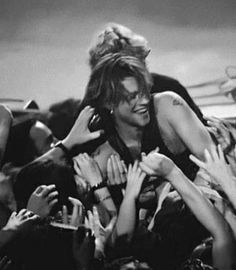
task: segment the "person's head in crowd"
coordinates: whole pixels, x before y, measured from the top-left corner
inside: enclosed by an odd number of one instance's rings
[[[150,119],[148,110],[150,97],[150,90],[152,83],[150,74],[143,63],[136,57],[120,53],[113,54],[108,54],[101,58],[92,71],[87,87],[83,103],[88,104],[95,107],[100,115],[100,113],[103,109],[107,111],[114,121],[116,128],[121,124],[130,125],[138,127],[143,127],[148,124]]]
[[[78,115],[81,100],[77,99],[70,98],[63,101],[56,103],[52,104],[49,108],[48,114],[47,117],[47,124],[48,126],[52,131],[55,137],[61,140],[65,138],[68,134],[72,127]]]
[[[56,163],[52,160],[38,160],[30,164],[22,169],[17,176],[16,181],[14,185],[14,191],[17,203],[18,208],[22,208],[26,207],[28,201],[31,195],[39,185],[48,185],[55,184],[57,192],[59,193],[58,198],[58,203],[54,206],[53,212],[60,209],[62,205],[66,205],[71,209],[71,205],[68,200],[69,196],[73,197],[77,197],[76,184],[75,184],[73,172],[69,166],[62,164]]]
[[[34,119],[29,119],[16,125],[11,128],[10,133],[8,140],[5,154],[3,164],[7,163],[11,163],[15,166],[23,166],[49,150],[56,140],[51,131],[46,125],[41,122]]]
[[[101,57],[105,56],[106,54],[113,53],[123,52],[129,55],[135,56],[144,62],[146,58],[150,51],[147,40],[142,36],[133,32],[132,30],[120,24],[114,23],[109,23],[101,33],[99,33],[94,42],[89,50],[89,62],[91,69],[97,64]]]

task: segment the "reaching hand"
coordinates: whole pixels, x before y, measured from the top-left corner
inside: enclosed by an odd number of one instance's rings
[[[82,177],[90,186],[93,186],[101,182],[102,182],[102,176],[99,168],[95,160],[86,153],[82,154],[80,154],[73,158],[75,171],[76,171],[78,175]]]
[[[91,230],[95,237],[95,239],[96,249],[102,252],[103,253],[106,244],[113,231],[117,218],[116,216],[113,217],[107,226],[108,227],[104,227],[101,225],[99,215],[96,207],[94,205],[93,209],[93,213],[92,211],[88,211],[88,216],[85,220],[85,226]]]
[[[18,232],[26,229],[39,219],[39,216],[34,214],[33,212],[27,210],[27,209],[23,209],[18,212],[20,213],[13,212],[10,217],[7,223],[2,230],[10,230],[16,232]]]
[[[127,176],[127,184],[125,194],[125,196],[133,195],[136,199],[137,198],[140,192],[143,181],[146,175],[145,171],[144,173],[138,165],[138,163],[136,160],[133,166],[129,165]]]
[[[58,201],[57,197],[58,193],[55,189],[55,185],[50,185],[48,186],[42,185],[38,187],[37,187],[30,197],[27,205],[27,209],[33,212],[43,218],[48,216],[50,213],[53,207]]]
[[[79,200],[75,198],[69,197],[69,201],[72,203],[73,207],[73,209],[70,221],[70,225],[77,227],[82,224],[83,224],[83,218],[84,220],[83,213],[83,205],[80,200]]]
[[[143,156],[142,159],[142,161],[139,165],[141,169],[149,175],[154,175],[158,176],[167,177],[172,171],[175,167],[175,165],[173,161],[164,155],[161,154],[156,152],[150,152],[147,156]]]
[[[219,144],[217,148],[218,150],[218,154],[216,149],[212,147],[210,151],[206,150],[205,148],[204,154],[205,158],[205,162],[202,161],[192,155],[190,155],[190,159],[198,166],[204,170],[211,176],[215,179],[217,183],[224,186],[224,183],[225,185],[227,181],[232,181],[232,175],[228,166],[225,161],[224,155],[222,149],[220,145]]]
[[[108,176],[107,183],[109,185],[118,185],[126,182],[127,181],[126,177],[127,169],[125,164],[123,160],[120,160],[119,156],[115,155],[111,155],[107,162],[107,178]]]
[[[236,142],[236,129],[228,122],[224,120],[214,117],[203,117],[206,119],[209,126],[208,130],[214,134],[218,142],[221,146],[223,150],[223,152],[228,152],[227,149],[230,151],[230,146]]]
[[[99,130],[91,133],[88,127],[89,122],[92,117],[94,113],[94,108],[89,107],[91,106],[86,106],[81,112],[78,117],[73,126],[67,137],[63,140],[63,144],[70,150],[73,146],[85,143],[91,140],[93,140],[99,137],[103,132],[103,130]]]
[[[60,221],[51,222],[51,225],[58,227],[60,227],[72,229],[76,230],[79,226],[83,224],[84,218],[84,207],[81,201],[75,198],[69,197],[68,200],[70,201],[73,206],[72,215],[69,215],[68,212],[67,206],[65,205],[62,206],[62,211],[59,211],[57,215],[57,219],[58,217]]]

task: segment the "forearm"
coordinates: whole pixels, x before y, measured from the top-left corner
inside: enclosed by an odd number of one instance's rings
[[[109,216],[109,220],[107,220],[106,219],[105,224],[108,224],[111,218],[117,215],[117,210],[111,196],[109,191],[107,187],[104,187],[100,189],[97,189],[94,193],[95,196],[97,201],[98,201],[100,206],[101,206],[105,209]]]
[[[213,266],[217,268],[215,269],[222,270],[234,270],[236,265],[235,264],[235,243],[232,241],[228,241],[227,238],[224,242],[224,240],[220,241],[214,241],[213,243],[212,258]]]
[[[42,161],[50,159],[56,162],[61,162],[65,164],[67,163],[67,158],[64,151],[61,149],[57,147],[55,148],[54,148],[50,150],[41,156],[36,159],[38,161]]]
[[[223,217],[214,207],[206,197],[202,195],[202,194],[194,184],[188,180],[186,176],[182,173],[183,172],[176,167],[168,177],[168,179],[174,187],[179,193],[185,202],[199,221],[200,221],[212,235],[215,238],[219,239],[219,238],[223,239],[228,238],[229,234],[229,227]]]
[[[116,233],[118,237],[123,235],[127,235],[129,241],[133,235],[136,223],[136,202],[134,197],[127,195],[129,196],[125,196],[123,200],[120,208],[116,225]]]

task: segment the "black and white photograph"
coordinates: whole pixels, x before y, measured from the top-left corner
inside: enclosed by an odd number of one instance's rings
[[[21,0],[0,0],[0,270],[236,270],[236,0]]]

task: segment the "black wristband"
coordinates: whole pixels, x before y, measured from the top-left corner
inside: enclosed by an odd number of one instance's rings
[[[106,187],[106,182],[104,181],[101,182],[91,187],[90,192],[94,193],[93,192],[104,187]]]

